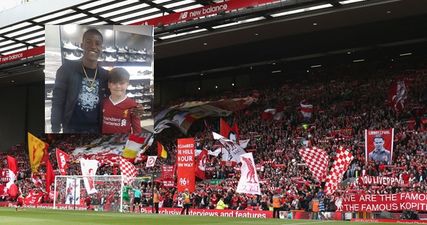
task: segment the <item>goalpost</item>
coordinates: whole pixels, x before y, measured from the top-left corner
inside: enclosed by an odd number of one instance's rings
[[[69,175],[65,176],[56,176],[54,186],[54,196],[53,209],[83,210],[91,209],[99,211],[115,211],[119,212],[123,211],[123,195],[122,191],[124,186],[123,176],[119,175],[104,175],[86,176]],[[90,204],[87,204],[88,200]]]
[[[133,200],[133,189],[140,189],[143,195],[142,198],[146,201],[141,201],[141,207],[147,207],[152,204],[153,180],[153,176],[136,177],[130,186],[124,182],[124,177],[120,175],[98,175],[92,176],[68,175],[66,176],[55,176],[54,189],[53,209],[78,210],[88,210],[87,200],[90,202],[89,209],[97,211],[122,212],[131,211]],[[124,198],[124,190],[128,191]]]

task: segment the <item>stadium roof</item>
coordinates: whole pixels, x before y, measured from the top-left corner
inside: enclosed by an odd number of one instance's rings
[[[221,0],[122,0],[118,1],[108,0],[75,0],[71,1],[63,0],[52,1],[46,0],[38,0],[0,13],[0,56],[37,49],[44,45],[44,24],[83,24],[88,25],[117,24],[153,24],[155,28],[156,76],[184,75],[188,72],[186,68],[169,71],[162,65],[171,62],[179,62],[184,58],[188,62],[202,58],[208,61],[214,60],[230,62],[229,57],[215,57],[215,51],[226,48],[230,51],[237,52],[245,49],[268,45],[267,50],[275,47],[277,40],[304,34],[309,37],[311,33],[384,21],[391,21],[427,14],[427,9],[425,0],[313,0],[249,0],[245,1],[233,0],[225,1],[231,4],[235,4],[235,8],[219,8],[225,2]],[[0,77],[40,69],[44,64],[44,56],[37,56],[27,60],[22,60],[0,65]],[[261,57],[254,57],[250,60],[240,60],[239,64],[245,64],[252,60],[266,61],[283,57],[276,55],[265,58]],[[199,9],[209,13],[197,15],[189,19],[183,19],[185,12],[195,14]],[[411,24],[421,31],[425,23]],[[229,65],[218,63],[219,68]],[[216,69],[215,68],[200,68],[196,70]],[[276,40],[276,42],[269,44],[270,40]],[[314,48],[322,48],[314,44]]]

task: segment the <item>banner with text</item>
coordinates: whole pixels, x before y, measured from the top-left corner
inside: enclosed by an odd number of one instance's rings
[[[401,211],[406,210],[423,211],[427,211],[427,193],[423,193],[405,192],[407,193],[389,194],[365,194],[345,195],[342,199],[342,204],[338,206],[338,211],[355,212],[365,212],[388,211]]]
[[[393,149],[394,135],[394,130],[395,129],[391,128],[386,130],[365,130],[365,158],[366,162],[370,161],[381,162],[386,162],[386,164],[392,164]]]
[[[358,181],[359,185],[371,185],[384,186],[388,186],[397,184],[400,186],[404,185],[404,183],[403,179],[397,177],[393,177],[375,176],[362,176],[358,178]]]
[[[177,140],[178,147],[177,148],[177,157],[176,161],[177,167],[177,186],[178,192],[186,191],[184,190],[187,189],[192,193],[195,189],[195,170],[194,166],[195,160],[195,143],[194,138],[184,138]]]

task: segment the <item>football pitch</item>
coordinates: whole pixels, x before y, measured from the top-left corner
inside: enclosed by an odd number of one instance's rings
[[[45,209],[26,209],[16,212],[14,208],[0,208],[0,224],[4,225],[88,225],[121,224],[125,225],[130,224],[155,225],[206,225],[213,224],[236,225],[276,225],[280,224],[299,225],[345,225],[369,224],[367,223],[357,223],[342,221],[325,221],[303,220],[289,220],[267,219],[234,218],[218,217],[188,216],[164,215],[142,214],[107,213],[108,212],[51,210]]]

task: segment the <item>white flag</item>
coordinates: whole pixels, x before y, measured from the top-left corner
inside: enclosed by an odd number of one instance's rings
[[[98,168],[99,162],[96,160],[90,160],[80,159],[81,169],[83,177],[84,176],[83,181],[84,179],[84,185],[88,194],[92,194],[97,192],[96,188],[95,187],[95,182],[94,177]]]
[[[245,153],[247,154],[240,155],[240,160],[242,164],[241,169],[241,174],[236,191],[238,193],[256,194],[261,195],[259,179],[256,170],[255,164],[254,162],[252,153]]]
[[[66,193],[65,204],[79,204],[80,200],[80,179],[78,178],[67,178],[66,183]]]
[[[213,135],[214,139],[220,141],[223,147],[222,148],[222,161],[234,161],[238,163],[240,162],[240,157],[241,155],[246,153],[246,151],[238,144],[224,137],[217,133],[213,132]]]
[[[150,167],[154,167],[157,157],[158,156],[148,156],[146,164],[146,168]]]

